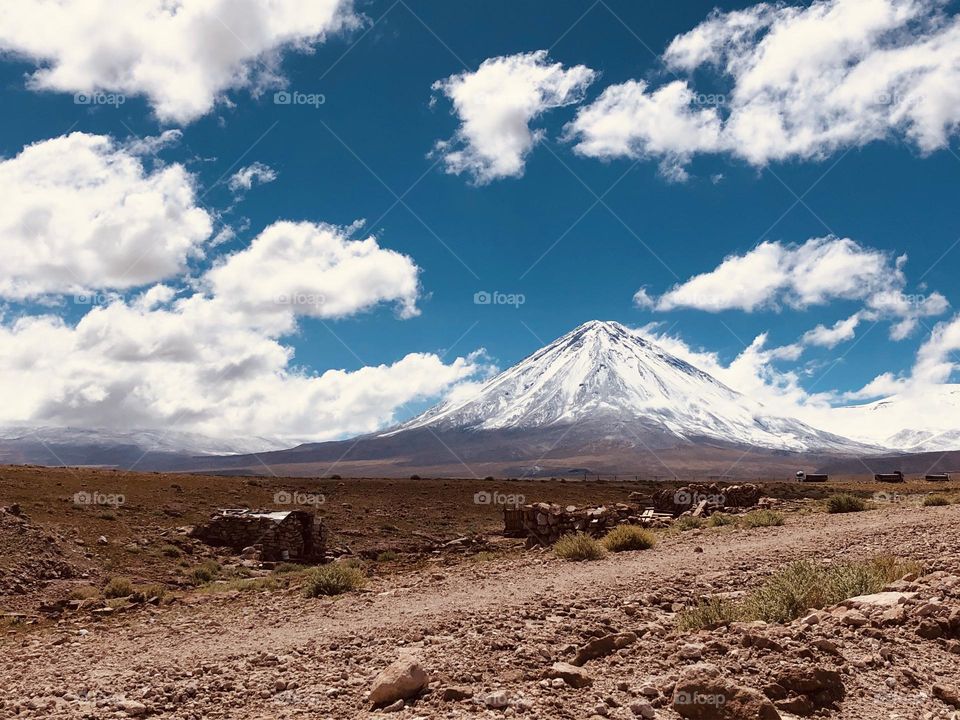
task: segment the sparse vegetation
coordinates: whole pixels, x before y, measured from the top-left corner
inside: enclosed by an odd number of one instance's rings
[[[698,517],[686,516],[682,516],[675,521],[673,525],[674,528],[682,532],[695,529],[699,529],[704,527],[704,520]]]
[[[313,569],[307,576],[304,591],[305,597],[336,596],[363,587],[366,582],[366,578],[360,570],[343,563],[334,563]]]
[[[395,551],[387,550],[379,553],[375,559],[379,562],[390,562],[395,561],[400,557]]]
[[[217,562],[212,560],[208,560],[202,564],[192,569],[189,574],[189,578],[194,585],[202,585],[210,582],[219,577],[222,571],[221,565]]]
[[[742,609],[736,602],[716,597],[704,599],[696,607],[683,611],[678,615],[677,626],[680,631],[687,632],[694,631],[704,628],[717,627],[738,620],[742,615]]]
[[[648,549],[654,546],[656,542],[656,536],[650,531],[634,525],[619,525],[608,533],[601,541],[602,545],[611,552],[617,552]]]
[[[561,537],[554,545],[554,551],[557,557],[565,560],[578,561],[588,561],[600,559],[605,555],[606,550],[600,542],[582,532]]]
[[[179,558],[182,554],[180,549],[173,545],[169,544],[165,544],[160,547],[160,551],[161,555],[171,558]]]
[[[736,517],[726,513],[713,513],[707,521],[707,526],[712,527],[718,527],[736,525],[737,520]]]
[[[308,569],[308,566],[295,563],[285,562],[275,565],[273,572],[275,574],[288,574],[302,572]]]
[[[101,591],[93,586],[87,585],[76,587],[70,592],[69,597],[72,600],[86,600],[101,598]]]
[[[115,513],[111,511],[105,511],[98,514],[97,517],[104,520],[111,521],[116,521],[117,517]]]
[[[844,513],[864,511],[866,508],[866,504],[864,500],[848,493],[834,494],[827,498],[826,505],[828,513]]]
[[[950,499],[942,495],[929,495],[924,498],[922,505],[926,507],[945,506],[950,505],[951,503]]]
[[[784,516],[780,513],[769,510],[761,509],[746,514],[740,520],[740,524],[746,528],[752,528],[782,526],[784,523]]]
[[[759,587],[752,591],[738,604],[715,598],[708,599],[681,614],[678,620],[678,628],[687,631],[718,625],[737,620],[749,621],[760,620],[771,623],[783,623],[796,619],[809,609],[819,609],[833,605],[851,597],[879,592],[885,585],[908,574],[921,571],[919,564],[890,556],[881,556],[865,561],[852,561],[829,565],[806,560],[792,563],[771,576]]]
[[[147,584],[149,585],[137,586],[132,594],[131,599],[135,602],[145,602],[154,598],[162,601],[167,595],[167,591],[166,587],[160,584]]]
[[[133,594],[134,590],[130,580],[122,577],[113,577],[107,583],[103,591],[103,596],[109,599],[127,597]]]

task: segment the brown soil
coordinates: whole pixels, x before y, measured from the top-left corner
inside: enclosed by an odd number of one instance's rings
[[[537,718],[650,717],[677,720],[670,698],[681,672],[703,660],[716,666],[727,682],[775,695],[792,674],[835,669],[842,680],[843,699],[814,711],[828,718],[951,718],[950,694],[960,688],[960,506],[921,507],[930,483],[889,486],[843,482],[842,488],[867,497],[888,492],[870,512],[828,516],[817,501],[837,488],[770,483],[764,492],[781,499],[786,525],[749,530],[729,527],[662,533],[653,550],[615,554],[591,563],[570,563],[495,534],[502,526],[495,507],[473,503],[476,491],[492,491],[567,504],[622,501],[630,491],[651,492],[653,485],[433,480],[284,480],[129,474],[109,471],[0,467],[0,506],[20,505],[19,521],[7,515],[0,528],[0,611],[22,613],[29,622],[8,622],[0,638],[0,717],[323,718],[376,717],[364,699],[375,675],[404,651],[416,653],[433,684],[390,718],[522,717]],[[235,560],[187,541],[177,528],[203,520],[215,507],[266,507],[283,490],[324,495],[320,510],[332,530],[332,544],[362,556],[368,587],[333,599],[305,599],[295,574],[290,582],[249,592],[236,583],[195,589],[186,582],[191,567],[215,554],[224,565]],[[676,613],[708,595],[741,593],[793,559],[812,558],[826,563],[887,553],[919,560],[925,574],[899,587],[914,592],[901,622],[854,624],[838,610],[814,625],[791,624],[680,633]],[[170,604],[118,603],[111,613],[84,608],[55,613],[48,606],[80,585],[101,587],[114,576],[164,584],[172,592]],[[546,677],[553,662],[570,662],[589,640],[619,633],[635,633],[633,641],[583,665],[594,684],[579,690]],[[125,496],[118,507],[74,504],[75,492]],[[448,687],[462,685],[468,700],[444,700]],[[463,536],[478,540],[442,548],[444,542]],[[958,486],[952,484],[934,489],[956,497]],[[1,584],[17,575],[20,584]]]

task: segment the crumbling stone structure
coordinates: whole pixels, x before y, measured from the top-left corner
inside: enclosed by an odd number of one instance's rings
[[[190,535],[212,546],[229,547],[238,553],[249,547],[258,548],[261,559],[269,561],[294,560],[304,562],[318,562],[323,560],[326,547],[326,532],[321,519],[312,512],[303,510],[283,511],[261,511],[242,509],[224,509],[211,518],[210,522],[194,529]]]
[[[623,503],[607,506],[577,508],[573,506],[564,507],[554,504],[542,502],[504,510],[505,534],[512,536],[527,537],[529,544],[551,545],[563,535],[582,532],[598,538],[619,524],[631,524],[657,527],[667,524],[663,515]]]
[[[737,508],[748,508],[757,505],[762,496],[761,488],[754,484],[731,485],[724,487],[715,483],[709,484],[691,484],[675,489],[662,489],[653,495],[653,504],[657,511],[664,512],[677,516],[689,511],[696,512],[699,507],[700,514],[707,515],[713,512]]]

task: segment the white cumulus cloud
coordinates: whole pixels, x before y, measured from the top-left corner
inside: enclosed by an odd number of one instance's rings
[[[960,126],[960,18],[943,14],[943,3],[936,0],[819,0],[804,6],[762,3],[741,11],[715,12],[694,29],[673,39],[662,57],[668,71],[692,75],[655,88],[634,80],[609,87],[594,103],[581,109],[567,132],[581,154],[596,157],[656,157],[671,176],[682,175],[682,166],[697,153],[727,153],[757,166],[793,159],[820,159],[837,151],[881,140],[906,140],[924,154],[947,146]],[[721,76],[719,83],[705,87],[702,70]],[[696,72],[701,80],[698,88],[691,77]]]
[[[240,192],[250,190],[256,184],[264,184],[272,182],[277,179],[277,172],[272,168],[265,164],[259,162],[255,162],[248,166],[243,167],[231,176],[228,182],[229,189],[234,192]]]
[[[359,25],[360,19],[353,13],[351,0],[132,0],[117,2],[110,0],[20,0],[0,4],[0,50],[34,61],[39,67],[29,78],[31,88],[74,93],[108,92],[146,96],[160,120],[185,124],[208,112],[230,90],[248,88],[255,90],[280,81],[278,69],[281,52],[288,49],[306,51],[333,33]]]
[[[191,257],[200,255],[213,227],[209,214],[197,205],[193,177],[178,163],[152,170],[146,169],[135,148],[117,143],[109,137],[78,132],[26,146],[18,155],[0,162],[0,234],[5,258],[0,267],[0,296],[10,299],[24,299],[52,293],[78,293],[93,289],[121,289],[141,286],[182,272]]]
[[[478,185],[507,177],[518,177],[523,174],[526,156],[542,138],[544,131],[531,129],[531,122],[550,109],[580,102],[586,89],[596,76],[594,71],[582,65],[566,68],[560,63],[551,63],[545,50],[491,58],[484,61],[476,71],[460,73],[434,83],[433,89],[449,98],[461,124],[452,139],[438,142],[434,150],[442,156],[448,174],[468,174]]]

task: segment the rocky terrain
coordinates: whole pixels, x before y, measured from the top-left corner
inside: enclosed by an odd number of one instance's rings
[[[51,544],[85,547],[66,577],[13,591],[6,585],[0,608],[19,608],[0,634],[0,716],[31,718],[466,718],[470,717],[593,718],[949,718],[960,716],[960,505],[923,506],[928,485],[878,489],[850,484],[847,489],[873,499],[866,512],[827,515],[819,498],[834,487],[767,486],[785,520],[782,526],[752,528],[735,525],[657,531],[657,544],[649,550],[613,553],[593,562],[562,561],[548,548],[525,549],[523,540],[496,536],[497,508],[473,504],[443,533],[434,521],[406,529],[409,516],[427,507],[396,509],[402,537],[396,551],[342,556],[367,574],[367,586],[332,598],[306,598],[298,581],[251,584],[276,574],[191,586],[180,579],[181,568],[215,556],[225,566],[244,562],[183,541],[179,560],[152,557],[152,548],[205,508],[192,508],[177,518],[160,513],[151,524],[127,524],[156,511],[142,502],[161,484],[183,497],[206,485],[209,503],[221,500],[217,493],[267,492],[283,480],[263,481],[265,487],[219,485],[226,479],[141,476],[118,479],[130,505],[116,508],[114,521],[77,515],[78,538],[43,505],[81,482],[64,471],[45,471],[28,486],[25,470],[3,471],[1,506],[16,498],[20,515]],[[684,619],[708,597],[737,602],[791,562],[855,563],[890,555],[909,561],[910,570],[877,593],[799,612],[789,622],[734,621],[691,627]],[[120,572],[139,582],[164,580],[170,596],[49,608],[65,585],[100,584]],[[517,483],[512,490],[558,502],[623,497],[620,487]],[[337,532],[349,517],[366,518],[362,497],[344,489],[330,522],[334,546],[350,538]],[[415,540],[415,533],[444,536],[471,526],[477,531],[458,543]],[[130,544],[125,533],[139,534],[140,552],[117,552]],[[422,492],[457,507],[427,480]],[[33,550],[4,545],[2,553],[31,557]],[[114,525],[102,546],[101,522]],[[473,483],[465,483],[451,495],[475,491]],[[370,505],[390,502],[369,493]],[[936,488],[952,498],[955,487]],[[132,481],[154,485],[138,491]]]

